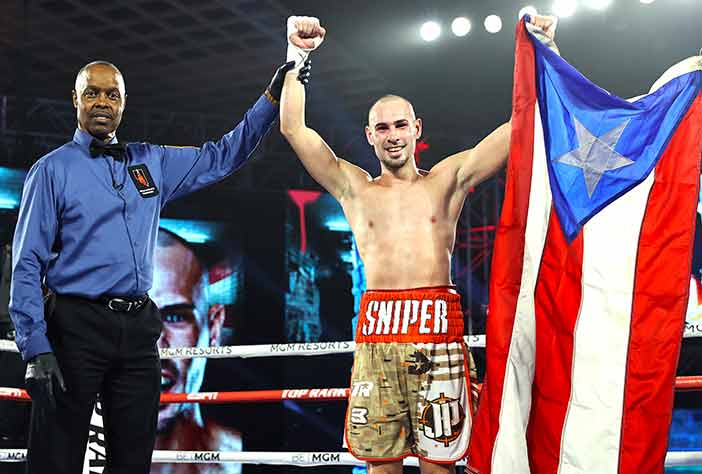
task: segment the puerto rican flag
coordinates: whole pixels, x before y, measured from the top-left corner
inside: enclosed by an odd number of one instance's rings
[[[492,268],[486,350],[487,370],[471,441],[468,463],[470,472],[501,474],[643,474],[663,472],[673,401],[673,387],[687,304],[702,149],[702,57],[684,63],[653,92],[634,101],[623,100],[598,87],[535,38],[521,21],[517,30],[511,145],[505,200],[496,239]]]

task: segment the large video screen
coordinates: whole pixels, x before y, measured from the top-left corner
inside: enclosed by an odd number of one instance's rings
[[[200,348],[204,351],[213,346],[233,345],[245,307],[245,268],[242,227],[230,221],[211,221],[163,218],[160,225],[154,257],[154,276],[150,296],[160,310],[164,326],[157,344],[163,355],[175,355],[183,351],[178,348]],[[223,421],[207,414],[207,406],[196,403],[162,404],[159,409],[156,450],[242,451],[245,435],[234,420]],[[162,358],[161,383],[161,394],[201,392],[205,380],[208,358]],[[101,414],[99,404],[92,420],[92,429],[86,457],[87,472],[101,472],[105,462]],[[160,463],[153,465],[152,472],[180,472],[186,465]],[[236,464],[223,464],[222,474],[241,473],[241,466]]]
[[[287,287],[285,297],[285,328],[287,340],[293,342],[306,342],[324,340],[352,340],[355,317],[360,304],[360,296],[366,288],[362,262],[349,226],[337,201],[328,194],[315,191],[291,190],[287,192],[286,209],[286,240],[285,267],[287,279]]]

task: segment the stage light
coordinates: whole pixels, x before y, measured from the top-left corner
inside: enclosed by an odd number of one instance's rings
[[[2,167],[0,165],[0,209],[18,209],[23,185],[26,175],[26,171],[24,170]]]
[[[538,14],[537,9],[533,6],[529,5],[524,7],[519,11],[518,16],[519,19],[523,18],[525,15],[529,15],[532,17]]]
[[[458,17],[453,20],[451,25],[452,31],[456,36],[461,37],[467,35],[470,31],[472,26],[470,20],[464,17]]]
[[[215,236],[220,234],[222,230],[222,224],[216,222],[165,218],[160,220],[160,227],[172,232],[188,242],[193,243],[206,243],[213,240]]]
[[[502,28],[502,22],[501,18],[497,15],[492,14],[486,17],[485,22],[484,20],[484,25],[486,29],[489,33],[498,33]]]
[[[595,10],[604,10],[610,6],[612,2],[612,0],[589,0],[587,4],[588,7]]]
[[[16,199],[12,197],[8,197],[2,196],[0,194],[0,209],[17,209],[19,205],[19,201]]]
[[[575,0],[555,0],[552,8],[555,15],[559,17],[564,18],[572,16],[575,12],[577,8],[577,4]]]
[[[420,35],[424,41],[430,42],[436,40],[440,36],[441,32],[441,26],[437,22],[433,21],[428,21],[421,25],[420,31]]]
[[[351,230],[350,226],[347,220],[342,216],[330,217],[325,223],[324,221],[324,225],[329,231],[338,232],[350,232]]]

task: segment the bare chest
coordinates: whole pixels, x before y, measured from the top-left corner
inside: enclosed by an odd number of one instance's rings
[[[417,239],[425,239],[434,240],[442,238],[453,231],[455,224],[448,215],[446,203],[427,186],[413,186],[401,189],[390,189],[384,188],[370,189],[357,198],[353,204],[344,209],[359,244],[363,247],[370,245],[376,246],[385,243],[395,246],[402,246],[404,241],[408,244]]]

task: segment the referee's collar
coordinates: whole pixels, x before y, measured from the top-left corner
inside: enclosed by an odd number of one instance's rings
[[[90,143],[94,140],[100,140],[93,136],[89,133],[78,128],[74,131],[73,141],[86,149],[89,149]],[[118,143],[117,136],[115,137],[105,144],[113,144]]]

